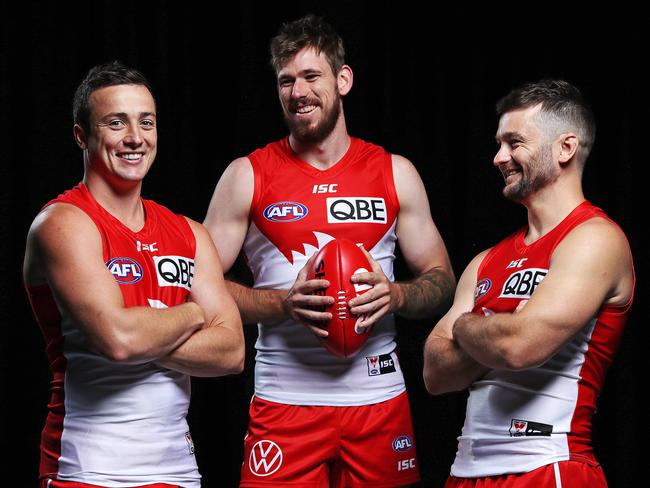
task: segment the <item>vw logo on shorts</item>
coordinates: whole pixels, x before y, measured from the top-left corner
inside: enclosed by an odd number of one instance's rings
[[[261,440],[253,445],[249,458],[249,469],[254,475],[262,477],[268,476],[279,470],[283,460],[283,455],[279,446],[274,442],[270,440]]]

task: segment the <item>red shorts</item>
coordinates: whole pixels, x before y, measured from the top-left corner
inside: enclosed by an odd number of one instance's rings
[[[451,475],[445,484],[445,488],[568,488],[607,488],[607,483],[602,469],[598,463],[569,460],[543,466],[527,473],[523,473],[479,478],[457,478]]]
[[[274,486],[327,487],[367,487],[386,488],[407,485],[419,481],[419,475],[408,398],[405,392],[392,399],[372,405],[347,407],[286,405],[267,401],[254,397],[250,407],[250,422],[245,442],[245,448],[240,487]]]
[[[78,482],[64,481],[45,479],[41,479],[41,488],[105,488],[100,486]],[[181,488],[176,485],[172,485],[161,483],[156,483],[154,484],[143,485],[139,487],[133,487],[136,488]]]

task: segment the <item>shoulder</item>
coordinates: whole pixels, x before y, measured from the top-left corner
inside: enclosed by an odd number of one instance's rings
[[[554,256],[557,252],[586,253],[593,253],[594,256],[611,257],[621,257],[630,255],[630,249],[629,244],[625,235],[618,225],[606,218],[600,217],[594,217],[578,225],[567,234],[557,246]]]
[[[225,178],[231,179],[238,180],[242,178],[252,178],[253,174],[253,166],[249,157],[241,157],[232,161],[228,166],[222,175],[222,179]]]
[[[72,235],[82,231],[83,234],[92,233],[98,234],[97,227],[89,215],[80,208],[72,204],[66,203],[58,202],[50,205],[43,209],[36,217],[32,223],[29,231],[29,235],[47,239],[53,236],[60,239],[64,235]]]

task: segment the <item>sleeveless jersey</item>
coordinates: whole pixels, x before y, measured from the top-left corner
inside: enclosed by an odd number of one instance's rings
[[[543,365],[522,371],[492,370],[471,386],[465,422],[459,441],[457,456],[451,470],[453,476],[468,478],[527,472],[547,464],[570,459],[596,461],[591,446],[591,420],[606,372],[619,345],[624,325],[632,300],[624,307],[604,305],[598,313],[578,334]],[[522,299],[528,299],[547,274],[554,249],[570,231],[587,220],[598,217],[612,221],[599,209],[584,201],[551,231],[530,245],[524,243],[527,228],[522,229],[504,240],[489,251],[478,269],[473,312],[479,314],[512,313]]]
[[[190,382],[189,376],[160,367],[153,363],[123,364],[112,361],[96,353],[80,330],[67,315],[62,315],[48,284],[28,288],[30,302],[47,344],[48,361],[53,375],[49,410],[41,441],[41,477],[115,487],[133,486],[161,482],[188,487],[200,487],[200,481],[191,438],[185,417],[189,406]],[[61,202],[77,206],[93,220],[101,234],[104,263],[119,285],[126,306],[169,307],[184,303],[191,287],[196,244],[194,235],[186,219],[149,200],[142,200],[147,220],[141,232],[133,232],[98,204],[84,185],[80,184],[47,204]]]
[[[381,148],[352,137],[347,153],[334,166],[322,171],[299,159],[291,149],[286,138],[253,152],[249,157],[254,171],[254,193],[250,213],[251,222],[243,248],[247,262],[252,271],[256,288],[289,289],[308,259],[333,238],[347,238],[364,245],[381,266],[388,279],[392,280],[395,242],[395,228],[399,205],[393,179],[391,155]],[[291,320],[258,324],[259,336],[256,345],[255,394],[265,400],[298,405],[360,405],[380,402],[395,397],[406,389],[395,351],[395,333],[394,320],[391,314],[375,324],[370,338],[362,350],[353,358],[339,358],[329,354],[308,327]]]

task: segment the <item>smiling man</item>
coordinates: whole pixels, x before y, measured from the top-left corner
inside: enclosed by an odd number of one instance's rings
[[[189,375],[216,376],[240,372],[243,366],[243,336],[238,311],[224,284],[219,258],[208,232],[198,224],[140,196],[142,182],[155,159],[157,143],[156,106],[148,84],[142,74],[115,62],[92,68],[78,88],[74,100],[74,137],[84,156],[83,182],[48,203],[34,220],[28,236],[24,266],[24,280],[32,307],[47,343],[48,360],[53,376],[48,416],[41,440],[40,486],[44,488],[109,487],[200,487],[200,480],[186,418],[190,393]]]
[[[228,282],[245,322],[259,322],[255,376],[255,394],[250,409],[250,423],[246,440],[241,486],[329,486],[382,487],[407,485],[419,479],[408,401],[397,355],[393,312],[416,319],[443,310],[453,294],[454,279],[445,246],[432,220],[426,193],[417,171],[409,161],[347,134],[342,98],[352,89],[353,72],[345,63],[342,40],[332,27],[312,15],[284,25],[271,44],[271,60],[276,76],[279,99],[290,135],[231,163],[216,188],[205,222],[220,252],[224,269],[229,269],[242,249],[255,278],[254,289]],[[344,237],[362,245],[370,252],[373,271],[357,275],[357,282],[373,284],[373,289],[349,302],[353,314],[368,316],[359,324],[371,334],[364,348],[354,358],[334,358],[318,341],[327,334],[324,323],[332,316],[321,308],[332,300],[312,293],[329,285],[326,280],[306,280],[308,259],[331,239]],[[409,282],[392,283],[395,244],[396,240],[416,278]]]
[[[527,207],[528,225],[474,258],[461,277],[452,308],[434,328],[425,347],[424,379],[430,393],[438,394],[470,387],[467,414],[447,488],[500,487],[604,487],[607,483],[591,446],[591,420],[605,375],[617,349],[633,298],[634,274],[630,248],[622,230],[599,209],[584,199],[581,176],[595,138],[595,124],[592,112],[577,89],[563,80],[545,80],[515,89],[498,103],[499,122],[496,138],[499,148],[493,162],[505,179],[504,196]]]

